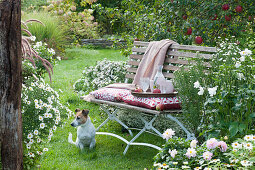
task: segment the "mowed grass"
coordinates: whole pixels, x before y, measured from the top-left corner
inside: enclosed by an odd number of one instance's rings
[[[70,131],[73,135],[73,141],[76,137],[76,129],[70,126],[72,119],[68,120],[65,120],[65,125],[63,127],[59,127],[52,138],[52,141],[45,146],[50,150],[45,153],[37,163],[41,169],[110,169],[142,169],[146,168],[151,169],[153,165],[153,158],[157,153],[158,151],[152,148],[141,146],[130,146],[130,147],[126,155],[122,155],[126,145],[124,142],[114,137],[102,135],[96,135],[96,148],[92,150],[87,149],[81,151],[73,145],[69,144],[67,140]],[[118,50],[103,49],[97,50],[91,50],[79,48],[74,48],[69,50],[68,48],[66,56],[73,59],[67,60],[62,60],[59,64],[54,67],[54,74],[52,78],[52,87],[55,89],[60,89],[64,92],[60,96],[62,103],[69,103],[70,109],[74,110],[77,108],[90,110],[90,116],[96,128],[105,120],[106,116],[100,109],[98,105],[86,102],[79,99],[79,98],[73,89],[73,85],[77,79],[81,77],[83,69],[87,65],[95,65],[97,61],[107,58],[116,61],[125,60],[127,59],[121,56]],[[121,133],[121,127],[118,123],[110,121],[99,130],[117,134],[131,141],[132,137],[127,133]],[[136,140],[138,142],[145,142],[152,143],[158,146],[164,145],[164,140],[157,136],[146,133]],[[132,131],[136,134],[139,131]],[[45,79],[49,82],[48,78]]]

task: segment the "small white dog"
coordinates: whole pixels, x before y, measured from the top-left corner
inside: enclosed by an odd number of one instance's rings
[[[71,123],[71,126],[76,127],[78,126],[77,131],[77,137],[76,142],[73,142],[72,137],[72,133],[69,133],[68,142],[75,145],[82,150],[84,147],[89,146],[90,149],[94,148],[96,142],[95,139],[95,134],[96,134],[94,125],[93,125],[89,116],[88,115],[89,111],[88,110],[84,110],[76,109],[75,112],[76,112],[76,116],[75,120]]]

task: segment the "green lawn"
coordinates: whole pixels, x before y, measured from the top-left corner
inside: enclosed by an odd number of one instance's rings
[[[118,139],[110,136],[100,135],[96,135],[96,148],[92,150],[85,149],[83,152],[79,151],[74,145],[69,144],[67,140],[69,131],[73,133],[73,140],[75,140],[76,134],[76,129],[70,126],[71,119],[66,121],[66,124],[61,128],[59,128],[52,138],[51,142],[47,144],[49,151],[41,157],[38,163],[41,169],[137,169],[152,168],[153,162],[153,157],[157,154],[157,150],[148,147],[140,146],[131,146],[125,156],[122,153],[126,147],[125,143]],[[54,73],[52,81],[52,87],[56,89],[62,89],[63,92],[60,96],[63,103],[70,103],[70,109],[75,110],[75,108],[86,109],[90,109],[90,116],[92,119],[95,126],[96,127],[100,125],[106,117],[100,110],[98,105],[88,103],[79,99],[73,89],[73,84],[81,75],[83,70],[86,65],[95,65],[97,61],[107,58],[111,60],[125,60],[127,59],[121,56],[118,50],[103,49],[97,50],[91,50],[79,48],[72,49],[68,49],[66,56],[72,59],[68,60],[62,60],[59,64],[54,67]],[[132,138],[126,133],[121,133],[121,126],[115,122],[110,122],[101,129],[101,131],[113,132],[129,140]],[[144,142],[148,142],[160,146],[164,143],[164,140],[156,136],[146,133],[141,136],[137,141]],[[45,79],[49,82],[48,78]]]

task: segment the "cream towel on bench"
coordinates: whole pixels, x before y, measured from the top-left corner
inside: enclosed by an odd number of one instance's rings
[[[157,71],[158,65],[163,65],[165,60],[166,53],[170,45],[171,46],[173,44],[177,44],[177,43],[171,40],[167,39],[159,41],[154,41],[150,42],[139,65],[135,76],[132,84],[138,84],[140,80],[141,77],[149,77],[151,81],[153,79]]]

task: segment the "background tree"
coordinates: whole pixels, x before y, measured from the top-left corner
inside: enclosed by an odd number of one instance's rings
[[[22,137],[21,105],[21,90],[22,86],[21,65],[21,22],[21,0],[1,0],[0,3],[0,132],[1,154],[2,169],[23,169],[23,160]]]

